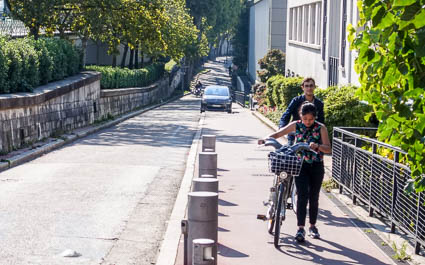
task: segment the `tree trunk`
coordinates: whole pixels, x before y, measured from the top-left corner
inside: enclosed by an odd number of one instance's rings
[[[35,40],[38,40],[39,36],[39,30],[40,26],[36,25],[32,26],[34,27],[30,27],[30,35],[34,37]]]
[[[134,59],[134,49],[130,49],[130,56],[129,60],[130,58],[129,65],[129,69],[133,69],[134,67],[133,61]]]
[[[115,54],[113,54],[112,63],[112,67],[116,67],[117,63],[117,55]]]
[[[87,37],[83,37],[82,40],[82,68],[84,69],[86,65],[87,55],[87,47],[88,39]]]
[[[126,64],[126,58],[128,51],[128,44],[126,44],[124,48],[124,51],[123,56],[121,62],[121,68],[124,68]]]
[[[141,68],[145,67],[144,66],[144,54],[141,50],[140,54],[141,60]]]
[[[135,52],[135,69],[138,69],[139,67],[139,55],[138,57],[139,53],[139,51],[136,47]]]

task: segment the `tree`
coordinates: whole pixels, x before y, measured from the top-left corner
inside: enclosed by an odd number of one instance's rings
[[[401,148],[408,153],[408,161],[413,179],[407,187],[410,192],[414,187],[418,193],[425,190],[425,103],[424,97],[425,79],[425,8],[424,10],[425,0],[366,0],[358,2],[360,20],[357,26],[358,33],[353,26],[349,26],[350,33],[349,37],[352,47],[358,51],[358,57],[355,62],[356,71],[360,74],[361,87],[358,91],[359,96],[371,105],[379,121],[378,134],[379,139]]]
[[[239,71],[243,72],[247,69],[248,53],[248,46],[249,24],[249,4],[247,0],[243,0],[242,5],[241,13],[235,30],[235,34],[232,40],[232,44],[234,51],[234,55],[233,62],[237,67]]]
[[[42,0],[38,1],[28,0],[10,0],[9,3],[12,15],[16,18],[22,21],[30,30],[30,35],[37,39],[38,39],[40,32],[40,28],[44,27],[46,31],[51,33],[53,31],[52,24],[52,18],[51,14],[54,13],[54,8],[57,4],[57,0]]]
[[[272,49],[267,52],[267,53],[263,58],[258,61],[261,70],[257,71],[261,82],[267,82],[268,79],[272,76],[279,74],[284,75],[285,71],[285,53],[278,49]]]

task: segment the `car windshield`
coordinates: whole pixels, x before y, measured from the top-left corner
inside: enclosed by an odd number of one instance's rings
[[[204,94],[207,95],[223,96],[227,96],[229,95],[228,90],[226,87],[207,87]]]

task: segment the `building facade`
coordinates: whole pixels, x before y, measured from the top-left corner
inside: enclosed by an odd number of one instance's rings
[[[287,12],[287,0],[254,0],[250,9],[249,32],[248,69],[248,74],[251,80],[253,81],[257,79],[257,70],[259,70],[258,60],[264,57],[269,49],[279,49],[285,52],[286,46],[286,36],[287,28],[286,24],[287,22],[286,18]]]
[[[286,76],[310,76],[315,78],[317,85],[323,88],[334,85],[341,84],[352,84],[359,85],[358,76],[354,70],[354,60],[356,56],[355,51],[350,51],[348,42],[346,29],[348,24],[356,24],[358,19],[356,1],[352,0],[288,0],[287,17],[288,17],[287,30],[286,63]]]
[[[0,20],[3,16],[4,18],[9,12],[8,4],[6,0],[0,0]]]

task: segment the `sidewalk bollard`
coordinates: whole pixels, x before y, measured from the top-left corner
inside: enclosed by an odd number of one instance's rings
[[[213,152],[200,152],[199,155],[199,176],[201,176],[205,174],[214,175],[214,177],[217,177],[217,153]]]
[[[215,152],[216,140],[216,136],[214,135],[203,135],[202,138],[202,152]]]
[[[214,259],[214,265],[217,265],[217,248],[218,226],[218,193],[210,192],[190,192],[188,195],[188,225],[187,260],[187,265],[193,264],[193,248],[191,247],[194,239],[205,238],[214,240],[215,243],[212,249],[212,256]]]
[[[219,182],[217,178],[194,178],[192,182],[192,192],[202,191],[213,192],[218,193],[218,188]]]
[[[193,242],[193,265],[214,265],[215,263],[214,257],[212,255],[213,248],[215,244],[214,240],[208,239],[194,239]]]
[[[216,176],[207,174],[203,174],[199,177],[202,178],[216,178],[214,177]]]
[[[188,239],[188,221],[186,220],[182,220],[181,223],[181,230],[184,237],[183,255],[183,260],[184,260],[183,264],[186,265],[188,265],[187,260],[187,252],[188,245],[187,247]]]

